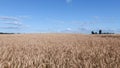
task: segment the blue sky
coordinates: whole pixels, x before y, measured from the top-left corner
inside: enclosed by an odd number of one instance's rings
[[[110,32],[120,33],[120,0],[0,0],[0,32],[6,32],[25,33],[42,33],[46,32],[49,33],[53,32],[54,33],[58,32],[62,33],[66,32],[75,33],[89,33],[93,30],[97,31],[97,30],[101,29],[105,31]]]

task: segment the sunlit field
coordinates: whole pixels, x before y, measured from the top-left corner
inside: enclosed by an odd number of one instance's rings
[[[91,35],[73,34],[10,34],[12,35],[4,34],[6,35],[2,34],[4,35],[0,35],[0,68],[120,68],[120,35]]]

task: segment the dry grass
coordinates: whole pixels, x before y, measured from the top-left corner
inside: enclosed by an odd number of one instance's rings
[[[89,35],[71,34],[20,34],[18,35],[0,35],[0,68],[120,68],[120,35]]]

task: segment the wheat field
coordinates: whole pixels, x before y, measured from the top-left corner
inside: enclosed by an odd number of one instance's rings
[[[0,35],[0,68],[120,68],[120,35],[92,35],[74,34],[14,34],[9,35],[5,34],[7,35]]]

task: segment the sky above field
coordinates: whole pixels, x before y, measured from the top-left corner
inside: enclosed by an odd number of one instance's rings
[[[6,32],[25,33],[65,33],[89,33],[93,30],[96,31],[100,29],[101,29],[106,32],[111,32],[120,33],[120,0],[0,0],[0,32]]]

